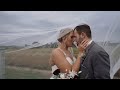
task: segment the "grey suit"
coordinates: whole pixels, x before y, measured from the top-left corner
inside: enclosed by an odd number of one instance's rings
[[[109,56],[105,50],[93,41],[92,42],[86,49],[86,52],[84,57],[81,58],[81,61],[80,70],[83,72],[79,75],[81,79],[110,79],[110,61]]]

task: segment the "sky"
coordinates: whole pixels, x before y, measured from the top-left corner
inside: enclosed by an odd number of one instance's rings
[[[38,42],[42,40],[48,42],[53,41],[57,39],[56,31],[58,31],[62,28],[66,27],[70,27],[74,28],[77,25],[84,23],[85,23],[91,26],[93,40],[98,41],[109,41],[109,40],[113,42],[120,42],[120,24],[120,11],[0,11],[0,45],[10,45],[14,44],[15,45],[19,45],[30,44],[35,41],[39,41]]]

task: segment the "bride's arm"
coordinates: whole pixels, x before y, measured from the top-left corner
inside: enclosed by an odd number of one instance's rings
[[[78,72],[80,67],[80,63],[82,55],[80,55],[84,52],[87,42],[88,41],[83,41],[79,46],[79,52],[80,50],[81,54],[79,54],[77,59],[73,65],[70,64],[66,59],[63,53],[61,52],[57,49],[56,49],[52,52],[53,58],[53,62],[54,60],[55,65],[57,65],[57,66],[60,70],[60,72],[66,73],[66,69],[68,74],[69,71],[75,70],[73,71]]]
[[[72,69],[72,65],[67,61],[64,55],[60,50],[56,49],[55,50],[54,49],[52,53],[53,57],[53,61],[55,64],[60,70],[60,72],[65,73],[66,73],[70,72],[68,71]],[[67,72],[66,71],[67,69]]]
[[[75,62],[72,67],[72,70],[76,72],[79,72],[81,60],[81,56],[82,58],[83,53],[82,53],[77,56],[77,60]]]
[[[73,64],[72,69],[73,71],[78,72],[80,68],[81,58],[84,54],[84,50],[85,50],[87,46],[88,40],[84,40],[79,44],[78,48],[79,50],[79,54],[78,54],[76,62]]]
[[[69,71],[73,71],[72,70],[76,72],[78,72],[80,67],[80,59],[82,58],[79,58],[83,55],[80,56],[79,54],[78,57],[74,64],[72,65],[67,61],[63,53],[58,50],[55,50],[52,52],[53,56],[53,60],[55,64],[56,66],[57,64],[57,66],[60,70],[60,72],[65,73],[69,73]]]

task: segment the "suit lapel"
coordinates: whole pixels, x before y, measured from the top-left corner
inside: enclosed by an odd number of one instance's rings
[[[85,52],[86,56],[88,54],[90,50],[93,46],[95,43],[93,40],[92,43],[86,48]]]
[[[87,47],[85,51],[85,55],[81,58],[81,63],[82,65],[84,61],[88,54],[90,50],[93,46],[95,43],[93,40],[92,43]]]

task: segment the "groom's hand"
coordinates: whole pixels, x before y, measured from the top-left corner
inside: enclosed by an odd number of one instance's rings
[[[80,53],[84,53],[85,50],[87,46],[88,42],[88,40],[84,39],[86,40],[83,40],[78,46],[78,50],[79,48]]]

